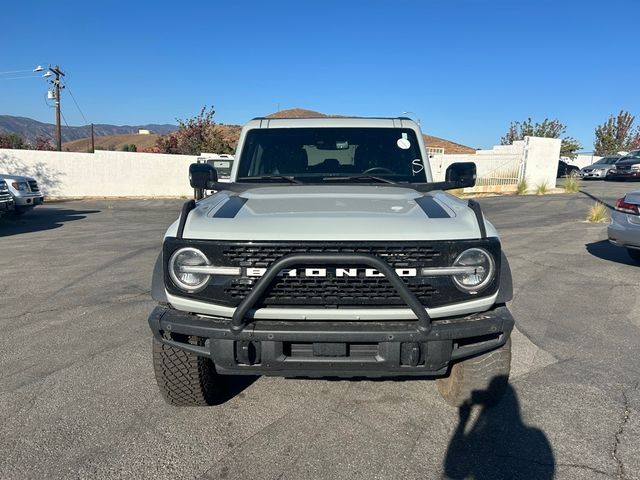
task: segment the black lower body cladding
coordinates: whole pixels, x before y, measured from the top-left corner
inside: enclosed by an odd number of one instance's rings
[[[441,376],[447,373],[450,362],[472,357],[501,347],[508,341],[515,321],[505,306],[497,306],[488,311],[459,317],[434,320],[428,334],[418,329],[415,321],[393,322],[272,321],[252,321],[239,333],[232,333],[230,319],[200,316],[175,310],[164,306],[157,306],[149,317],[149,324],[156,339],[163,344],[211,359],[218,374],[275,375],[279,376],[330,377]],[[188,342],[188,338],[199,338],[197,342]]]

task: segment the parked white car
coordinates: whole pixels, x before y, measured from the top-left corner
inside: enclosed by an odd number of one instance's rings
[[[6,182],[2,179],[0,179],[0,217],[4,214],[10,213],[14,211],[14,203],[13,198],[10,193],[7,186]]]
[[[640,262],[640,189],[632,192],[627,193],[624,197],[617,200],[615,210],[612,214],[611,218],[611,222],[608,228],[608,239],[614,245],[626,248],[628,253],[632,259]]]
[[[44,202],[44,195],[40,190],[37,182],[33,177],[4,174],[0,174],[0,179],[6,182],[9,192],[13,198],[15,205],[15,209],[14,214],[21,215],[33,209],[35,206],[40,205]]]

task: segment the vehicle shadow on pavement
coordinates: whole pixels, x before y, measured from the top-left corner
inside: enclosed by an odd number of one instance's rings
[[[492,406],[488,405],[485,399],[492,396],[487,394],[493,389],[499,388],[504,379],[496,377],[492,381],[487,391],[473,391],[471,402],[459,408],[459,423],[450,441],[444,462],[444,477],[448,479],[527,479],[544,480],[553,478],[555,471],[555,460],[551,444],[542,430],[526,425],[521,418],[519,402],[515,390],[509,384],[499,404]],[[470,421],[472,417],[472,411],[477,408],[481,409],[474,422]]]
[[[101,210],[78,210],[59,208],[36,209],[19,217],[9,216],[0,218],[0,237],[54,229],[61,227],[68,222],[84,219],[89,214],[99,213]]]
[[[584,195],[596,201],[597,202],[601,203],[606,206],[609,210],[614,210],[615,206],[608,203],[604,200],[592,194],[581,189],[579,192]]]
[[[242,393],[261,377],[260,376],[246,375],[234,375],[232,376],[222,376],[224,383],[224,387],[216,396],[213,405],[221,405],[231,400],[236,397],[242,397],[246,394]]]
[[[604,260],[611,261],[622,264],[635,266],[636,264],[629,256],[624,248],[613,245],[607,240],[603,240],[601,241],[585,244],[587,252],[594,256]]]

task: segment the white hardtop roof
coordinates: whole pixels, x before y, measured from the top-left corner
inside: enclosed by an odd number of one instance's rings
[[[390,118],[350,117],[322,117],[320,118],[254,118],[245,125],[246,128],[288,128],[325,127],[329,128],[336,127],[348,127],[393,128],[411,128],[419,131],[418,125],[412,120],[406,117]]]

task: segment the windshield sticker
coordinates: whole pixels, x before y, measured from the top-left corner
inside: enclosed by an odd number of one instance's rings
[[[424,166],[422,160],[418,158],[413,160],[412,161],[412,169],[413,175],[420,173],[424,170]]]
[[[409,140],[405,138],[401,138],[397,140],[397,146],[402,149],[406,150],[410,148],[411,146],[411,144]]]

